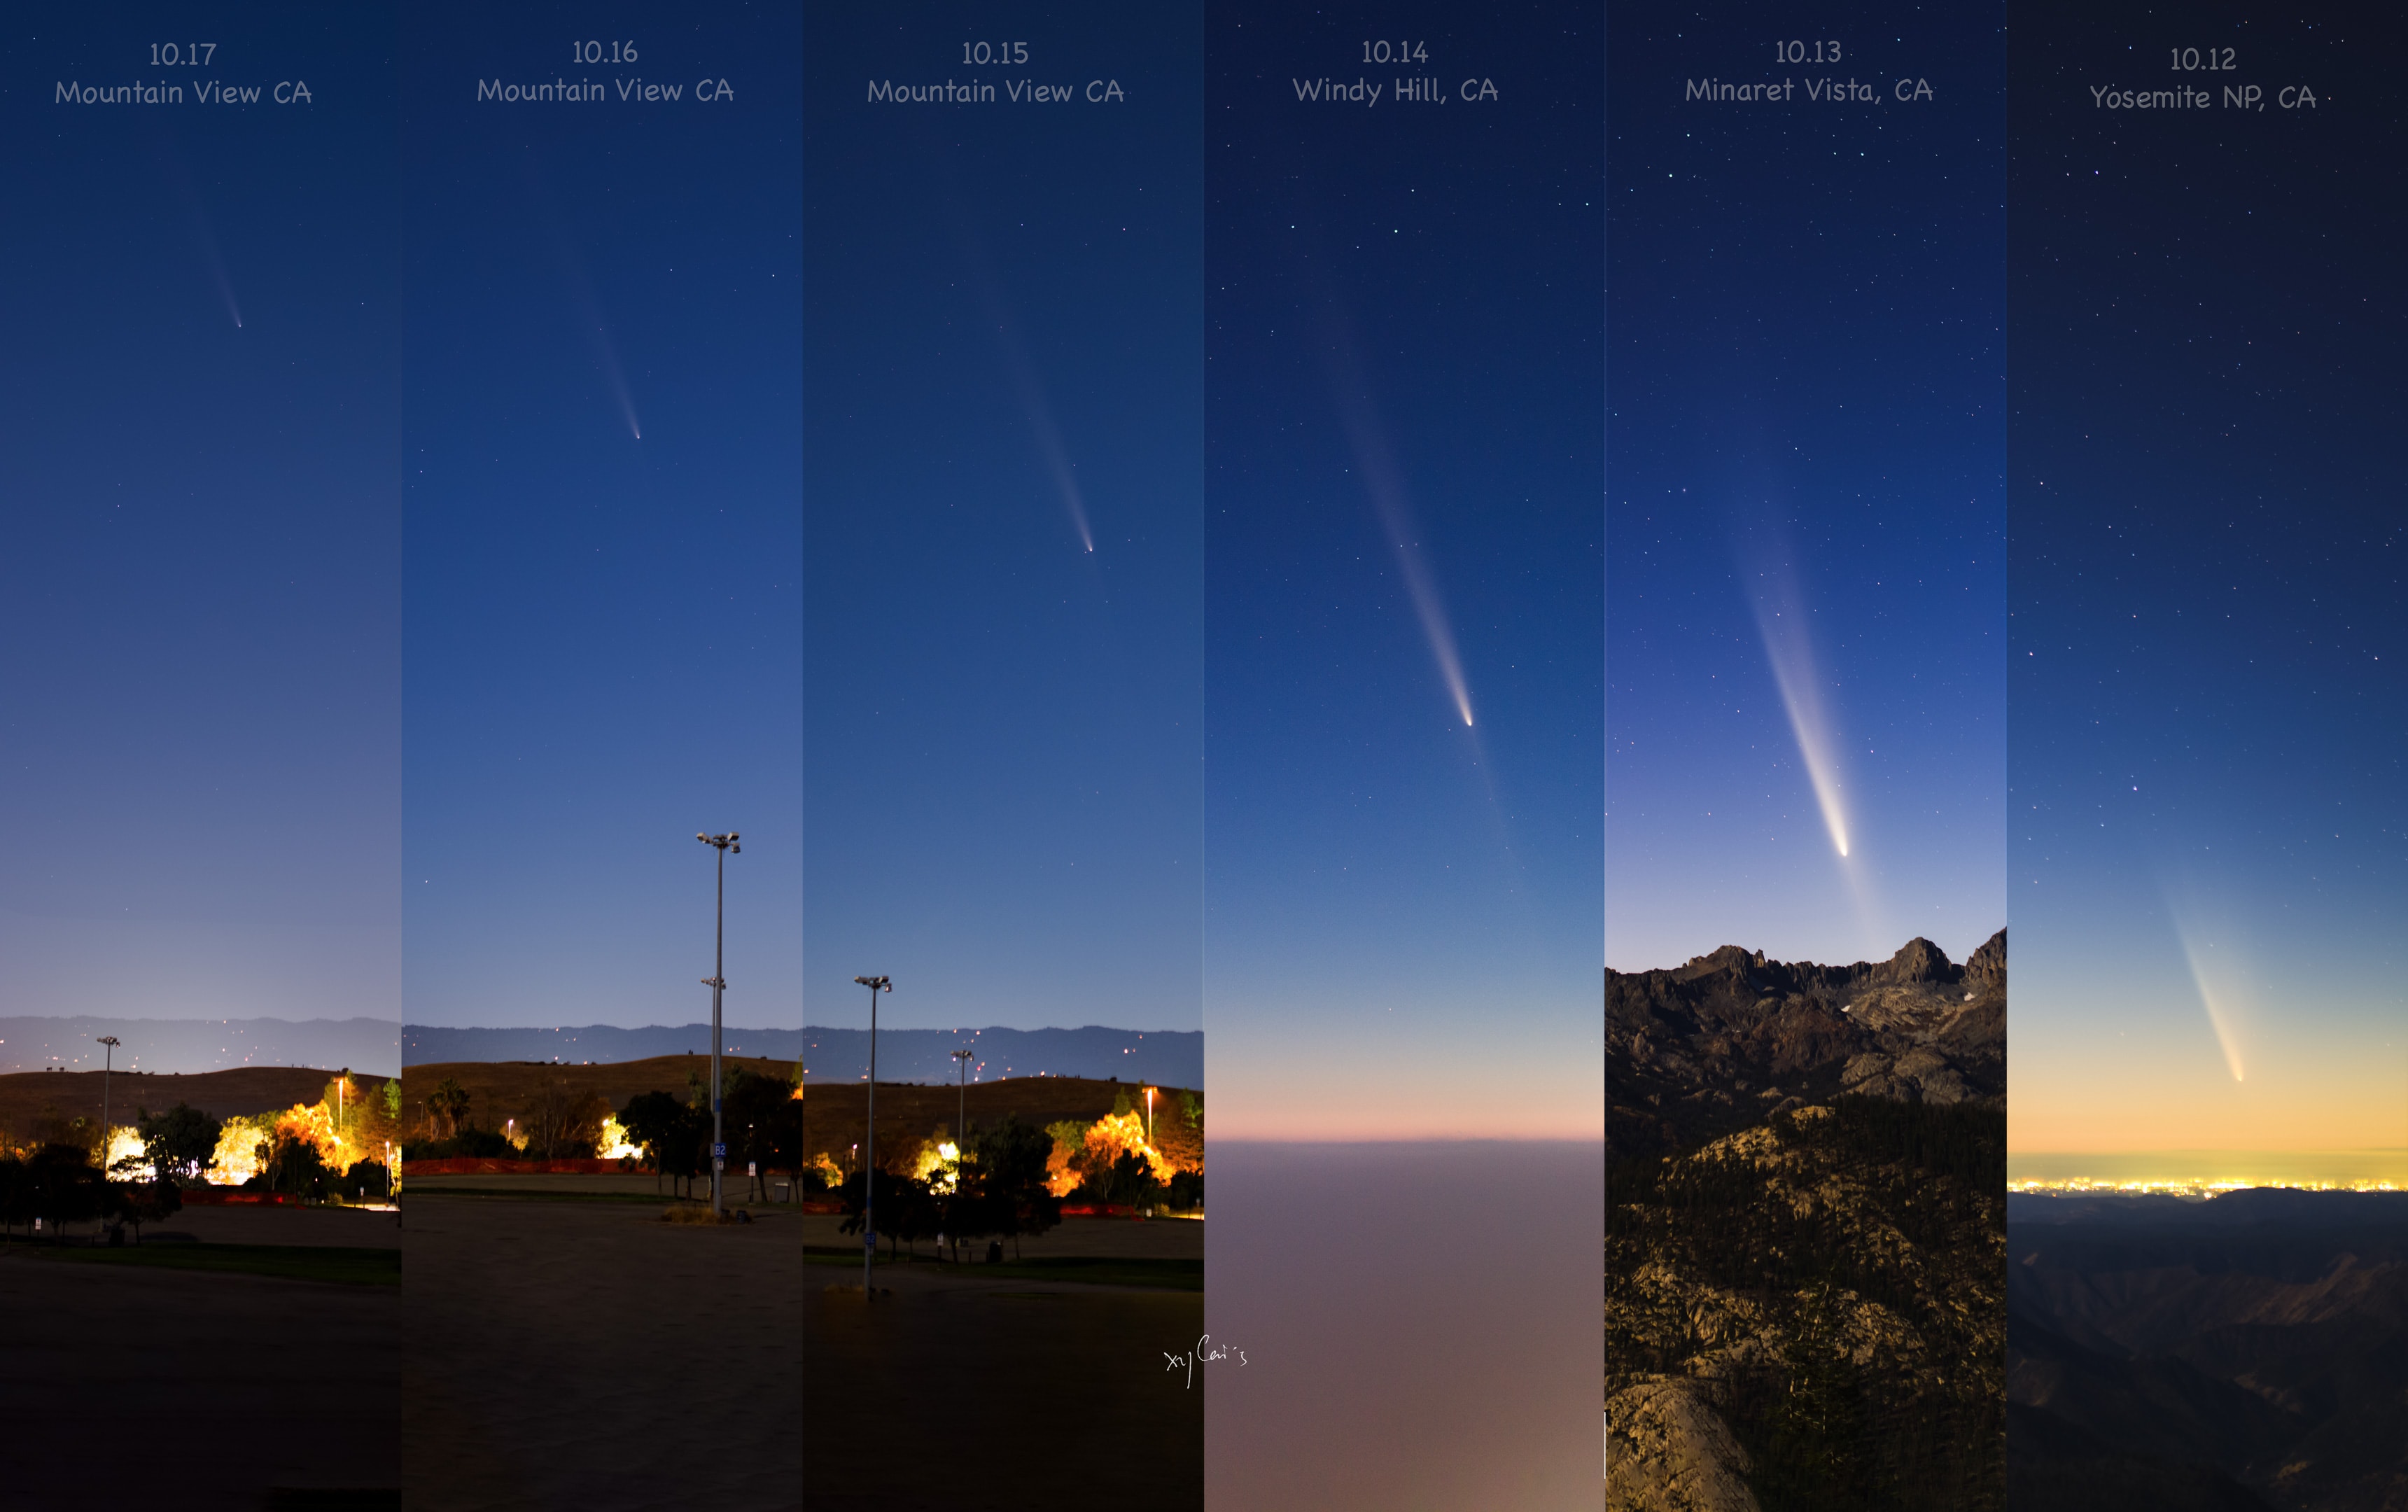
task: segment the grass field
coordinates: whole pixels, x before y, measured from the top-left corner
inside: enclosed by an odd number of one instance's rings
[[[991,1264],[977,1262],[955,1265],[924,1258],[890,1262],[882,1249],[877,1266],[882,1276],[903,1265],[939,1269],[947,1275],[983,1280],[1025,1279],[1166,1290],[1201,1292],[1205,1267],[1201,1260],[1097,1256],[1065,1256]],[[803,1258],[806,1265],[838,1267],[858,1273],[863,1260],[858,1247],[806,1246]]]
[[[1024,1288],[947,1284],[924,1265],[882,1267],[879,1285],[894,1291],[871,1305],[857,1291],[831,1290],[837,1280],[803,1288],[803,1505],[881,1512],[961,1506],[986,1512],[1084,1512],[1140,1505],[1152,1512],[1186,1512],[1203,1507],[1204,1384],[1166,1369],[1168,1353],[1188,1348],[1204,1330],[1204,1299],[1198,1293],[1024,1283]]]
[[[419,1196],[526,1202],[595,1202],[663,1207],[673,1205],[678,1200],[665,1193],[529,1188],[516,1189],[489,1187],[453,1187],[426,1183],[410,1183],[405,1189],[405,1199]],[[731,1201],[724,1205],[730,1207],[760,1205]],[[538,1180],[541,1177],[525,1177],[521,1180]],[[700,1200],[707,1204],[707,1196]]]
[[[129,1245],[120,1247],[38,1243],[22,1239],[7,1240],[7,1253],[45,1260],[108,1266],[252,1274],[285,1279],[359,1285],[399,1286],[401,1279],[401,1250],[394,1248],[221,1244]]]

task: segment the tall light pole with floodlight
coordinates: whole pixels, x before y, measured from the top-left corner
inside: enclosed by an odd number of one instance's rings
[[[724,1163],[725,1146],[723,1123],[721,1054],[722,1031],[722,999],[724,987],[724,860],[730,852],[740,854],[739,835],[733,831],[718,835],[699,833],[695,838],[717,850],[717,904],[714,943],[714,977],[703,981],[712,988],[712,1034],[710,1099],[713,1122],[711,1206],[714,1218],[724,1215],[722,1179]]]
[[[109,1114],[109,1089],[113,1049],[122,1043],[115,1035],[105,1035],[94,1041],[105,1045],[104,1095],[104,1116],[101,1136],[101,1164],[105,1174],[108,1162],[108,1150],[111,1134]]]
[[[960,1159],[959,1152],[967,1148],[966,1097],[966,1081],[968,1065],[976,1053],[968,1048],[952,1052],[952,1057],[959,1063],[960,1089],[957,1101],[957,1125],[955,1135],[957,1174]]]
[[[876,1031],[878,994],[892,991],[890,979],[884,975],[871,976],[856,975],[855,982],[867,987],[870,995],[870,1027],[867,1125],[867,1156],[861,1165],[864,1177],[865,1302],[875,1296],[871,1285],[875,1241],[873,1204],[875,1164],[874,1118]]]

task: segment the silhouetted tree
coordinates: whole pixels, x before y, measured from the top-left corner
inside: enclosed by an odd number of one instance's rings
[[[801,1137],[794,1083],[781,1076],[749,1073],[743,1078],[732,1080],[722,1109],[733,1159],[758,1166],[760,1174],[752,1179],[755,1196],[766,1201],[766,1174],[770,1169],[799,1167]]]
[[[684,1178],[695,1174],[707,1137],[708,1115],[669,1093],[658,1090],[636,1095],[618,1115],[620,1125],[630,1139],[643,1147],[645,1160],[656,1174],[656,1191],[662,1174]]]
[[[447,1076],[438,1083],[430,1100],[430,1108],[443,1119],[452,1137],[457,1136],[472,1102],[472,1096],[454,1077]]]
[[[890,1259],[899,1255],[901,1246],[939,1232],[940,1211],[927,1182],[906,1174],[882,1171],[875,1174],[873,1217],[879,1232],[890,1240]],[[867,1173],[856,1173],[846,1180],[841,1188],[845,1217],[838,1231],[852,1235],[863,1231],[863,1197]]]
[[[116,1183],[116,1210],[135,1224],[137,1245],[140,1241],[141,1226],[147,1222],[161,1221],[179,1211],[183,1204],[179,1184],[163,1170],[151,1179]]]
[[[207,1113],[180,1102],[155,1116],[138,1107],[135,1130],[158,1177],[184,1185],[196,1184],[212,1159],[224,1126]]]
[[[1013,1239],[1015,1259],[1019,1258],[1021,1235],[1039,1235],[1060,1224],[1062,1202],[1047,1188],[1048,1165],[1056,1137],[1045,1129],[1022,1124],[1013,1116],[972,1135],[971,1147],[979,1175],[981,1200],[988,1205],[975,1232],[1003,1235]]]
[[[89,1152],[78,1145],[50,1144],[42,1146],[24,1163],[28,1217],[41,1219],[52,1226],[97,1218],[111,1208],[110,1191],[104,1174],[91,1163]]]

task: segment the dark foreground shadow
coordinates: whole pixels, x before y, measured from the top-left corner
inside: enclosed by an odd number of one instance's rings
[[[52,1507],[137,1505],[172,1487],[165,1504],[201,1512],[267,1507],[397,1507],[401,1454],[392,1427],[399,1415],[399,1288],[390,1284],[352,1284],[20,1252],[14,1244],[0,1249],[0,1314],[8,1369],[0,1372],[0,1416],[8,1442],[0,1506]]]
[[[815,1268],[804,1302],[807,1505],[834,1512],[905,1512],[938,1506],[976,1506],[983,1512],[1073,1512],[1142,1505],[1154,1512],[1202,1507],[1204,1381],[1167,1368],[1166,1355],[1189,1349],[1202,1330],[1203,1298],[1197,1293],[930,1278],[905,1267],[891,1274],[895,1291],[866,1306],[860,1290],[827,1290],[826,1272]]]

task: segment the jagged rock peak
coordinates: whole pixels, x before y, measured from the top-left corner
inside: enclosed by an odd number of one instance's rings
[[[2007,975],[2007,930],[2002,929],[1970,956],[1965,968],[1965,979],[1971,986],[2004,988]]]
[[[1766,967],[1767,959],[1762,950],[1753,952],[1735,944],[1726,944],[1706,955],[1692,958],[1678,970],[1678,975],[1686,980],[1722,971],[1735,972],[1743,975],[1752,970]]]
[[[1953,983],[1962,975],[1961,971],[1938,945],[1918,935],[1909,942],[1872,973],[1875,979],[1894,983]]]

